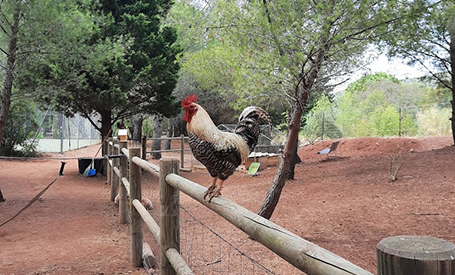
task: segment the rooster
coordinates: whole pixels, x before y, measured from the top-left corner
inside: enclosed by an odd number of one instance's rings
[[[234,133],[224,132],[217,128],[206,111],[198,104],[196,95],[190,95],[180,102],[185,112],[184,119],[187,123],[187,129],[189,137],[189,145],[196,159],[206,167],[213,179],[212,183],[204,194],[204,201],[208,195],[209,203],[215,197],[220,195],[223,184],[226,179],[233,174],[235,170],[240,164],[244,163],[257,144],[260,131],[258,120],[262,118],[272,127],[271,119],[266,111],[261,108],[255,106],[251,106],[244,109],[240,115],[238,124],[236,126]]]

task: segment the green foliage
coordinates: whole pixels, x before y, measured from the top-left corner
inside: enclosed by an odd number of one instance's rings
[[[391,136],[444,135],[449,134],[450,123],[448,119],[450,114],[447,104],[439,105],[444,102],[443,98],[446,93],[443,89],[413,83],[407,84],[398,83],[392,78],[386,77],[379,80],[375,77],[363,77],[359,82],[351,84],[349,88],[337,97],[333,105],[326,97],[322,97],[311,111],[305,118],[306,122],[302,132],[306,138],[314,139],[322,137],[322,129],[324,120],[324,136],[329,138],[373,136],[380,137]]]
[[[179,66],[176,58],[182,50],[177,43],[176,31],[172,28],[160,25],[170,7],[171,1],[142,0],[138,1],[103,1],[99,3],[91,1],[61,1],[52,7],[53,1],[44,0],[38,2],[52,6],[45,13],[51,20],[52,24],[43,21],[43,25],[27,25],[30,30],[24,31],[20,52],[29,52],[29,58],[22,60],[18,66],[20,74],[17,79],[21,90],[30,92],[41,102],[54,105],[56,110],[69,115],[79,113],[87,117],[93,114],[100,114],[103,128],[97,128],[105,134],[116,119],[139,113],[160,113],[170,116],[176,113],[177,103],[171,94],[177,82]],[[37,37],[41,51],[37,52],[33,34]],[[50,32],[45,31],[51,26],[57,26],[52,28]],[[36,35],[44,32],[47,35]]]
[[[322,96],[315,105],[305,118],[306,123],[302,129],[302,135],[307,138],[314,140],[321,137],[332,139],[341,138],[342,134],[338,128],[335,122],[335,118],[332,105],[330,101],[326,96]]]
[[[425,110],[421,113],[417,114],[417,121],[419,128],[419,134],[425,136],[432,136],[449,135],[451,132],[450,120],[449,119],[451,115],[451,108],[441,108],[432,107]]]
[[[379,73],[365,75],[358,80],[352,83],[347,87],[346,91],[349,92],[362,92],[366,91],[368,87],[376,83],[381,82],[385,80],[394,83],[399,83],[399,80],[397,79],[393,76],[383,72],[377,72]]]
[[[13,156],[36,156],[36,148],[37,144],[33,140],[33,135],[38,127],[37,121],[34,115],[34,106],[27,100],[14,100],[11,105],[9,114],[9,118],[6,125],[4,138],[0,146],[0,155]]]

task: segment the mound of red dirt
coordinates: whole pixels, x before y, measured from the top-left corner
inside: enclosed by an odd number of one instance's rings
[[[331,155],[346,157],[352,157],[357,158],[361,157],[382,156],[394,155],[404,153],[428,151],[441,148],[452,145],[453,141],[451,137],[446,136],[444,137],[405,138],[372,138],[374,137],[364,138],[342,139],[341,138],[340,143],[335,152],[331,153]],[[304,160],[314,160],[317,156],[317,152],[330,147],[335,140],[327,140],[305,146],[299,150],[299,156]]]

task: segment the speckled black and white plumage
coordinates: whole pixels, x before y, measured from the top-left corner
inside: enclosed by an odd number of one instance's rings
[[[193,153],[194,157],[206,167],[212,177],[217,177],[222,180],[225,180],[234,173],[235,169],[240,165],[242,160],[239,152],[237,148],[233,145],[230,147],[221,149],[216,147],[214,143],[208,142],[200,139],[195,135],[189,132],[189,145]]]
[[[229,143],[229,142],[222,146],[213,142],[209,142],[201,139],[193,133],[189,132],[189,144],[195,158],[204,165],[212,176],[224,180],[234,173],[235,169],[242,163],[242,157],[236,142]],[[270,119],[267,114],[263,109],[256,107],[249,107],[241,114],[240,119],[235,129],[234,134],[241,138],[242,143],[246,144],[249,150],[248,154],[253,151],[257,144],[260,132],[260,129],[258,121],[259,117],[266,119],[270,124]],[[229,136],[226,132],[226,140],[228,135]]]
[[[195,158],[205,166],[213,178],[213,181],[204,194],[203,199],[207,197],[209,202],[215,197],[219,196],[225,180],[234,173],[235,169],[241,164],[247,160],[249,154],[255,147],[258,141],[260,130],[258,120],[262,118],[271,126],[271,121],[269,116],[266,111],[259,107],[251,106],[244,109],[241,114],[237,125],[234,132],[222,132],[217,128],[204,108],[196,103],[198,99],[196,95],[190,95],[181,101],[182,108],[186,111],[183,118],[187,123],[186,127],[189,135],[189,144]]]

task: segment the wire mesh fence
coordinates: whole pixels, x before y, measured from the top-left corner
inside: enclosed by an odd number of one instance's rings
[[[255,259],[250,253],[248,244],[241,249],[237,245],[232,243],[222,232],[226,226],[232,226],[228,222],[223,220],[215,213],[207,209],[184,195],[181,195],[179,209],[180,207],[180,252],[188,265],[194,274],[225,274],[248,275],[278,274],[263,264],[259,259]],[[160,203],[158,179],[148,174],[143,174],[142,179],[143,189],[142,196],[151,200],[153,204],[153,209],[149,211],[152,217],[159,222]],[[157,257],[160,255],[158,246],[153,242],[152,237],[145,233],[144,238],[151,246],[154,253]],[[244,235],[243,242],[255,243]],[[147,232],[144,224],[143,232]]]
[[[450,122],[451,114],[451,108],[448,106],[412,106],[397,108],[389,107],[371,112],[361,113],[354,110],[350,113],[343,113],[334,111],[312,112],[305,117],[305,124],[302,128],[302,136],[306,139],[310,140],[343,138],[362,137],[399,137],[430,136],[451,135],[451,126]]]
[[[186,261],[195,274],[243,274],[247,275],[264,274],[276,274],[256,260],[249,256],[247,252],[242,251],[213,229],[200,220],[185,207],[180,204],[181,222],[181,252]]]
[[[35,133],[34,139],[38,142],[37,150],[44,152],[62,152],[80,148],[100,142],[100,135],[96,128],[91,124],[89,120],[77,114],[73,117],[67,117],[60,113],[47,110],[46,112],[39,112],[39,126]],[[98,121],[97,117],[93,117],[92,121]]]

